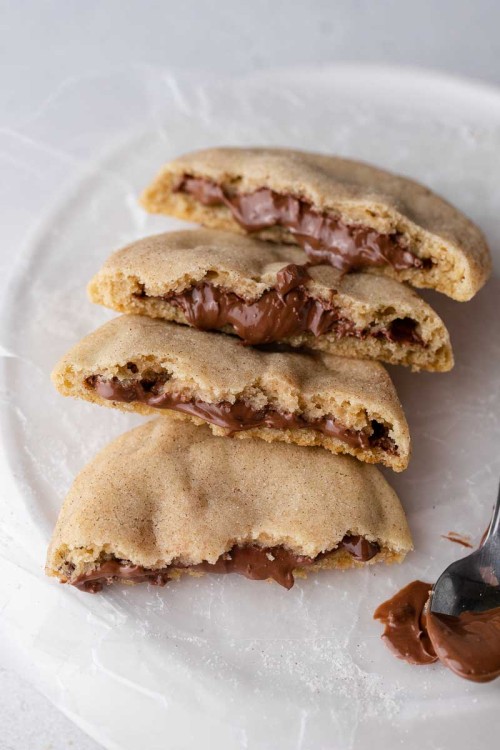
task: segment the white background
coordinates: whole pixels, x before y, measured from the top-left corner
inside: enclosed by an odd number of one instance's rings
[[[289,0],[228,0],[163,2],[119,0],[1,0],[0,9],[0,214],[3,237],[0,247],[0,285],[6,284],[10,266],[26,234],[57,195],[52,181],[49,190],[40,173],[32,174],[29,161],[16,159],[16,146],[28,137],[29,128],[73,81],[132,65],[159,69],[240,75],[269,67],[349,61],[419,65],[500,83],[500,5],[493,0],[421,0],[417,3],[404,0],[301,1]],[[8,644],[0,643],[0,750],[87,750],[98,747],[9,669]],[[8,175],[20,169],[30,190],[29,206],[23,200],[23,191],[10,192]],[[64,112],[65,124],[71,121],[71,112]],[[56,133],[59,121],[52,122]]]

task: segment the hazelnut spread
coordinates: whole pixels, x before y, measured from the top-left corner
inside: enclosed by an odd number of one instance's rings
[[[93,375],[86,379],[87,386],[93,388],[101,398],[114,401],[127,402],[139,401],[155,408],[175,410],[198,417],[206,421],[234,432],[260,427],[279,429],[311,429],[343,441],[351,446],[363,449],[377,448],[397,455],[397,447],[388,434],[388,428],[380,422],[372,421],[371,429],[357,430],[347,428],[330,416],[308,419],[300,414],[279,411],[270,406],[258,409],[243,401],[211,403],[199,399],[187,397],[179,393],[164,391],[165,376],[158,375],[157,378],[135,380],[131,379],[105,378],[99,375]]]
[[[382,234],[369,227],[347,224],[338,217],[317,211],[306,201],[291,195],[282,195],[265,187],[246,194],[231,194],[221,186],[207,179],[185,175],[180,177],[174,187],[174,191],[188,194],[205,206],[225,205],[239,225],[249,232],[260,231],[268,227],[281,226],[290,231],[314,264],[329,264],[344,272],[362,269],[369,266],[375,267],[390,265],[396,270],[427,268],[433,265],[429,259],[420,259],[405,247],[400,233]]]
[[[432,585],[415,580],[378,607],[374,614],[375,618],[381,620],[385,627],[383,638],[396,656],[413,664],[428,664],[439,660],[461,677],[478,682],[487,682],[500,675],[500,608],[478,612],[464,612],[457,617],[430,612],[429,605]]]
[[[305,286],[308,278],[307,268],[291,264],[278,271],[275,288],[269,290],[256,300],[249,302],[233,292],[206,282],[202,282],[179,293],[167,295],[162,299],[181,309],[190,325],[203,330],[219,329],[229,325],[245,344],[256,345],[271,343],[302,333],[312,333],[315,337],[328,333],[334,334],[337,338],[354,337],[361,339],[372,337],[402,344],[423,346],[423,342],[417,331],[417,322],[411,318],[396,318],[387,326],[357,328],[353,321],[341,314],[340,308],[331,301],[314,298]],[[137,296],[144,297],[149,295],[143,292]]]
[[[458,675],[475,682],[487,682],[500,676],[500,607],[482,612],[464,612],[457,617],[441,614],[427,612],[426,619],[427,630],[438,659]]]
[[[213,564],[206,561],[192,565],[184,565],[176,562],[160,569],[147,569],[124,560],[112,559],[104,561],[91,572],[82,574],[68,582],[84,591],[95,593],[101,591],[104,586],[119,580],[135,583],[148,582],[153,585],[164,586],[170,579],[172,571],[187,568],[193,571],[218,574],[237,573],[253,580],[273,579],[288,590],[294,585],[293,571],[297,568],[306,567],[320,560],[331,552],[322,553],[315,558],[296,554],[282,547],[265,548],[254,545],[248,546],[236,546],[219,557]],[[359,562],[366,562],[375,556],[380,550],[379,545],[359,536],[349,535],[343,538],[336,549],[345,549]]]
[[[387,601],[380,605],[374,613],[374,618],[380,620],[385,627],[383,637],[386,644],[397,657],[403,659],[412,664],[420,665],[434,663],[437,658],[426,630],[423,611],[433,585],[417,580],[409,584]]]

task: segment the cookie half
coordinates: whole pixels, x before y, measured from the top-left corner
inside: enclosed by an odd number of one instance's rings
[[[295,572],[299,574],[323,568],[345,568],[369,563],[401,561],[413,545],[400,501],[377,469],[350,458],[335,456],[318,449],[306,451],[296,446],[277,444],[267,446],[260,441],[231,441],[212,436],[207,428],[179,424],[169,418],[150,421],[113,441],[78,475],[65,500],[48,552],[46,573],[92,593],[115,581],[134,583],[146,581],[160,586],[183,573],[239,573],[253,579],[273,579],[288,589],[293,585]]]
[[[304,268],[308,257],[298,248],[268,243],[220,231],[192,230],[158,235],[140,240],[114,253],[89,284],[89,296],[94,301],[121,312],[141,314],[191,325],[204,330],[220,330],[238,335],[248,344],[259,345],[275,342],[349,356],[382,360],[394,364],[408,365],[415,370],[447,371],[453,366],[453,356],[448,333],[441,319],[418,295],[406,286],[388,278],[360,273],[344,274],[327,265]]]
[[[261,239],[302,245],[313,263],[329,263],[342,271],[363,270],[384,274],[416,286],[435,289],[457,300],[468,300],[479,290],[491,273],[491,257],[483,234],[469,219],[443,199],[418,183],[363,163],[324,155],[284,149],[248,148],[216,148],[188,154],[166,165],[141,197],[142,204],[149,212],[167,214],[215,228],[253,234]]]
[[[179,418],[201,424],[207,421],[215,434],[244,438],[258,437],[269,442],[282,441],[307,446],[322,446],[334,453],[349,453],[366,462],[381,462],[397,471],[405,469],[409,458],[409,437],[407,424],[390,377],[381,364],[319,353],[315,355],[294,352],[272,353],[244,347],[234,338],[142,316],[122,316],[112,320],[86,337],[65,355],[53,372],[53,383],[63,395],[82,398],[100,404],[145,414],[171,413]]]

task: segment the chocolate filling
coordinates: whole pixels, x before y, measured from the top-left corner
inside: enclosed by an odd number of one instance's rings
[[[278,341],[302,333],[311,333],[316,337],[330,332],[338,338],[353,337],[360,339],[372,337],[406,345],[423,346],[423,341],[417,331],[418,323],[410,317],[394,319],[388,326],[357,328],[353,321],[342,315],[339,307],[330,302],[312,297],[306,286],[308,275],[306,267],[291,264],[278,271],[276,286],[251,303],[235,293],[206,282],[188,288],[181,293],[165,295],[162,299],[181,309],[190,325],[202,330],[212,330],[230,326],[246,345],[260,345]],[[135,295],[140,298],[149,297],[144,291]]]
[[[439,660],[459,676],[477,682],[487,682],[500,676],[500,607],[482,612],[464,612],[457,617],[430,612],[428,601],[433,585],[415,580],[378,607],[374,614],[375,618],[381,620],[385,627],[383,637],[389,647],[397,657],[418,665],[428,664]]]
[[[133,564],[128,561],[113,559],[102,562],[95,570],[78,576],[69,582],[83,591],[94,593],[101,591],[103,587],[119,580],[135,583],[147,582],[153,585],[164,586],[170,579],[172,570],[184,569],[217,574],[237,573],[253,580],[273,579],[288,590],[294,585],[293,571],[297,568],[306,567],[321,560],[332,552],[321,553],[315,558],[296,554],[282,547],[263,548],[253,545],[248,546],[236,546],[219,557],[215,563],[204,562],[193,565],[186,565],[175,563],[160,569],[152,570]],[[345,549],[359,562],[366,562],[379,553],[380,547],[377,543],[371,542],[360,536],[348,535],[343,538],[336,549]]]
[[[371,423],[371,429],[357,430],[347,428],[330,416],[308,419],[301,415],[288,412],[281,412],[270,406],[260,409],[255,408],[243,401],[211,403],[198,399],[192,399],[179,393],[162,391],[167,376],[137,380],[131,379],[105,378],[99,375],[93,375],[84,380],[87,386],[94,389],[100,397],[109,400],[128,403],[138,401],[155,408],[175,410],[198,417],[209,423],[228,429],[232,433],[259,427],[265,427],[277,429],[310,429],[331,437],[338,438],[352,447],[364,449],[377,448],[393,455],[397,455],[397,448],[393,439],[389,437],[387,427],[374,419]]]
[[[205,206],[216,206],[225,205],[230,211],[234,219],[248,232],[256,232],[274,226],[280,226],[289,230],[314,264],[329,264],[345,272],[371,267],[391,266],[398,271],[410,269],[430,268],[433,262],[428,259],[421,259],[405,247],[402,235],[398,233],[382,234],[368,227],[347,224],[337,217],[317,211],[306,201],[290,195],[282,195],[267,188],[262,188],[251,193],[230,195],[226,189],[210,180],[184,175],[179,178],[173,187],[174,192],[187,193]]]

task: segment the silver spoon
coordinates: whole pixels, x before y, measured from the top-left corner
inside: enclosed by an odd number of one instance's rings
[[[449,615],[457,617],[464,612],[480,612],[500,607],[500,487],[499,493],[487,534],[480,548],[463,558],[451,564],[439,578],[433,588],[430,603],[430,609],[432,613]]]

